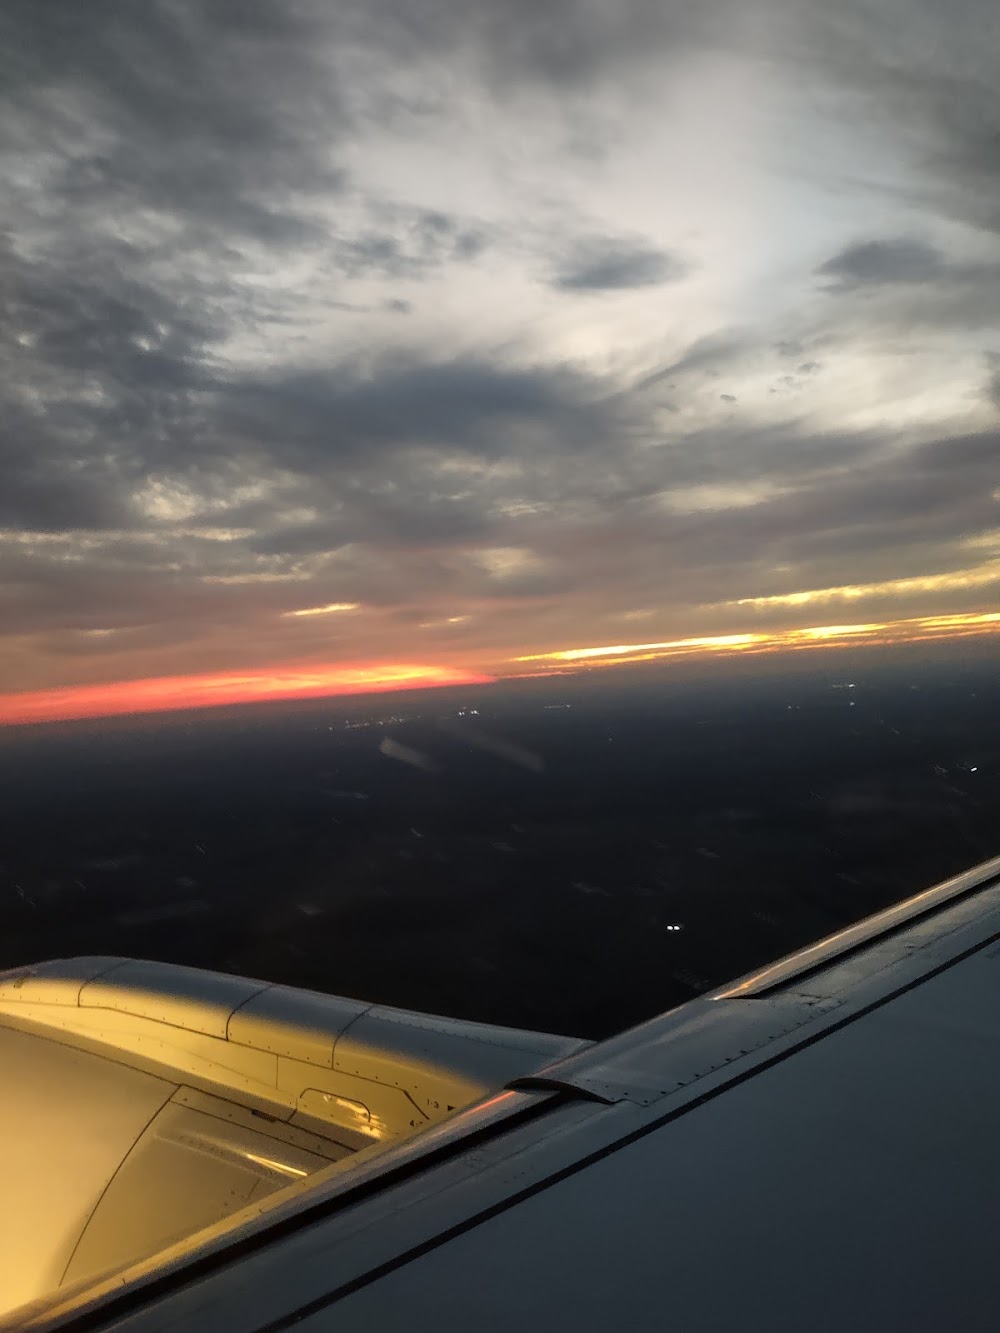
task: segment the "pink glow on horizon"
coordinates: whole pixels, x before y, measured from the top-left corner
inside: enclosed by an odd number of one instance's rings
[[[404,664],[343,664],[335,666],[288,668],[143,679],[5,694],[0,694],[0,725],[16,725],[140,713],[183,710],[259,701],[344,696],[400,690],[487,683],[494,678],[483,673],[451,667]]]

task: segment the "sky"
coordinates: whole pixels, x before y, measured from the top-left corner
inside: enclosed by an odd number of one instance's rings
[[[831,641],[830,627],[870,636],[995,630],[1000,588],[1000,10],[992,0],[684,0],[4,0],[0,27],[0,721],[166,702],[287,692],[471,680],[601,659]]]

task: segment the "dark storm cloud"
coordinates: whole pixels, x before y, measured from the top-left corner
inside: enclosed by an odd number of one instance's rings
[[[436,432],[436,440],[475,448],[475,430],[517,415],[542,422],[550,410],[568,429],[573,412],[583,422],[585,405],[572,401],[573,376],[503,373],[487,366],[396,370],[363,385],[344,368],[323,375],[292,372],[247,380],[216,368],[211,348],[235,327],[283,319],[281,311],[257,310],[242,303],[239,284],[220,277],[152,279],[153,267],[142,249],[87,242],[73,232],[31,259],[0,241],[0,439],[3,443],[0,520],[40,530],[56,527],[127,526],[141,522],[128,496],[152,472],[174,474],[202,490],[237,467],[254,468],[270,448],[300,467],[378,442],[403,444]],[[419,217],[416,231],[438,238],[453,257],[465,256],[469,238],[440,214]],[[418,260],[395,253],[396,268],[416,267]],[[420,265],[435,260],[425,248]]]
[[[534,444],[561,449],[585,449],[607,442],[612,427],[624,423],[622,410],[607,403],[600,384],[575,371],[559,368],[509,368],[464,358],[438,365],[386,364],[364,378],[346,368],[285,374],[232,385],[219,399],[220,420],[229,430],[257,443],[276,460],[293,467],[330,465],[343,458],[365,461],[409,445],[451,449],[475,456],[498,457]]]
[[[142,477],[150,460],[182,442],[189,449],[197,433],[193,410],[197,391],[213,381],[204,360],[206,344],[219,331],[210,306],[196,291],[172,293],[131,274],[130,268],[97,245],[89,254],[73,241],[32,259],[17,253],[9,242],[0,246],[0,522],[37,529],[125,526],[135,518],[128,501],[126,483]]]
[[[479,256],[488,244],[488,237],[482,229],[464,225],[462,221],[434,210],[378,209],[386,223],[395,224],[392,230],[386,227],[366,229],[340,240],[334,247],[334,259],[337,266],[348,278],[374,274],[398,279],[417,278],[433,269],[449,263],[470,261]]]
[[[833,7],[816,3],[796,7],[792,14],[799,56],[830,78],[842,96],[845,90],[857,96],[866,122],[873,128],[888,125],[905,131],[907,150],[917,156],[926,175],[922,190],[923,201],[974,225],[1000,231],[1000,38],[997,7],[989,0],[958,0],[944,7],[933,0],[848,0]]]
[[[19,455],[9,448],[9,432],[18,425],[9,421],[0,427],[0,468],[4,477],[0,489],[0,525],[43,532],[90,528],[103,529],[115,527],[131,516],[114,493],[109,493],[103,477],[94,468],[89,475],[82,469],[69,476],[54,458]]]
[[[819,267],[817,272],[821,277],[833,279],[839,286],[848,287],[876,286],[901,283],[905,284],[937,281],[948,274],[948,266],[942,255],[931,246],[918,241],[903,238],[890,240],[875,240],[853,244]]]
[[[873,330],[878,324],[927,329],[994,325],[1000,305],[1000,260],[993,262],[951,260],[931,245],[907,238],[858,242],[848,246],[816,269],[825,293],[849,295],[862,292],[880,300],[880,304],[867,307],[865,315]]]
[[[10,355],[12,343],[38,365],[76,375],[106,375],[125,388],[190,388],[206,383],[206,374],[201,363],[207,342],[221,331],[199,300],[197,292],[170,294],[133,276],[110,255],[74,247],[33,261],[14,255],[9,246],[0,246],[0,262],[3,338]]]
[[[650,246],[607,238],[580,243],[558,269],[553,279],[553,287],[566,292],[595,292],[625,290],[653,286],[681,279],[689,269],[680,259],[664,251]]]
[[[77,225],[86,225],[89,210],[151,208],[267,241],[302,239],[307,221],[274,201],[286,192],[330,191],[341,177],[329,158],[330,139],[346,121],[336,86],[314,41],[320,31],[301,5],[255,0],[184,1],[152,0],[138,7],[115,0],[54,0],[41,6],[30,0],[8,0],[0,12],[0,86],[6,101],[2,135],[16,147],[42,149],[50,156],[51,194],[75,212]]]
[[[714,18],[731,7],[722,1],[696,7],[669,0],[553,0],[541,5],[529,0],[493,0],[488,4],[471,4],[458,0],[371,0],[345,9],[342,30],[405,61],[416,56],[469,53],[478,61],[486,77],[503,92],[528,81],[566,90],[578,89],[626,65],[662,57],[664,50],[682,51],[684,46],[711,31]]]
[[[259,535],[247,541],[249,550],[268,555],[303,555],[332,551],[351,544],[365,543],[388,549],[442,548],[465,543],[482,543],[498,536],[503,527],[490,512],[488,501],[476,490],[456,497],[422,493],[416,485],[407,484],[389,493],[359,489],[346,502],[337,500],[334,487],[327,503],[330,509],[323,518]]]

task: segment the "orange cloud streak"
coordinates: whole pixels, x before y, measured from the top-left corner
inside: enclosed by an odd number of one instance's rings
[[[351,695],[396,690],[485,683],[493,678],[481,673],[448,667],[419,665],[354,665],[290,668],[242,673],[220,673],[136,680],[0,695],[0,725],[18,725],[124,714],[180,710],[259,701]]]
[[[516,664],[539,664],[538,672],[548,674],[556,663],[578,668],[591,664],[606,666],[696,655],[737,653],[748,654],[837,646],[861,642],[873,644],[904,643],[996,633],[1000,633],[1000,612],[932,616],[893,621],[819,626],[688,638],[650,643],[606,645],[567,648],[513,659]]]

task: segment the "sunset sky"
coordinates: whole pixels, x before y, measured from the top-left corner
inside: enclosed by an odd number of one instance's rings
[[[173,704],[281,693],[441,683],[643,655],[768,649],[857,636],[904,639],[996,630],[1000,593],[1000,8],[991,0],[531,0],[4,0],[0,31],[0,721]]]

